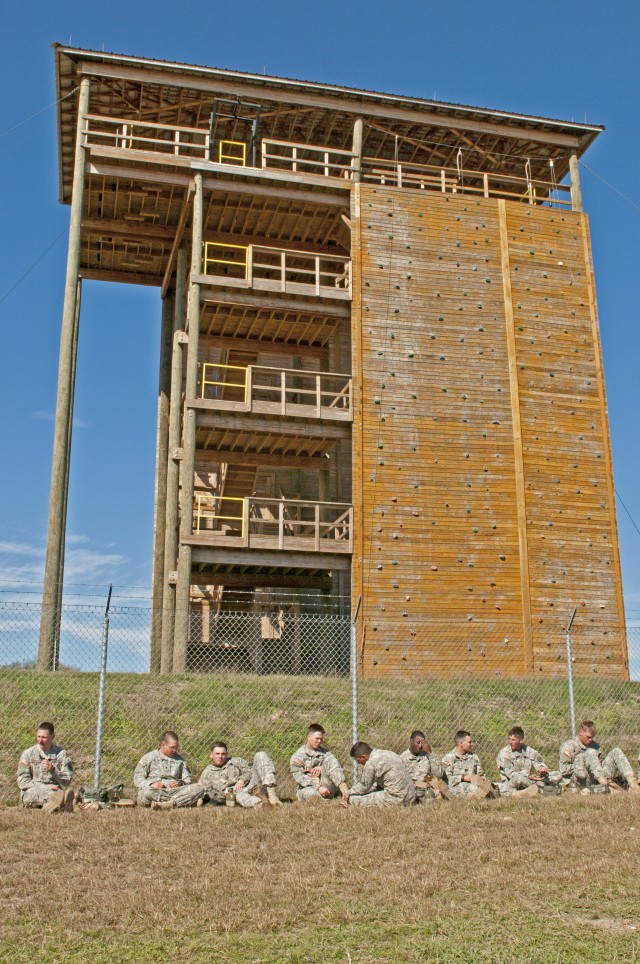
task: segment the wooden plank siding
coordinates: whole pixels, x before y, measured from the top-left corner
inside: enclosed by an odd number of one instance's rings
[[[587,632],[576,649],[575,673],[601,672],[616,677],[628,676],[606,412],[585,220],[581,214],[493,199],[451,196],[359,185],[352,200],[354,278],[352,333],[354,392],[353,458],[354,552],[351,583],[354,605],[362,594],[361,663],[363,675],[529,674],[554,675],[563,670],[557,644],[574,605],[579,605],[579,630]],[[427,621],[440,627],[435,634],[424,629]]]

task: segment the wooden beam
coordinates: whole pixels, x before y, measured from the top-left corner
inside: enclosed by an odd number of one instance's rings
[[[289,299],[269,296],[243,289],[231,292],[215,286],[209,286],[201,289],[201,302],[206,303],[230,305],[289,312],[293,311],[302,316],[311,314],[317,316],[351,318],[351,307],[348,302],[340,303],[330,303],[325,299],[315,301],[312,305],[293,297]],[[195,280],[204,285],[206,281],[206,276],[197,276]]]
[[[284,550],[261,550],[212,546],[207,544],[206,538],[194,536],[180,541],[192,545],[192,565],[213,565],[262,566],[278,568],[289,568],[331,571],[349,571],[351,567],[351,556],[347,553],[343,554],[296,552],[291,552]]]
[[[187,218],[190,208],[190,199],[194,189],[194,184],[193,180],[185,191],[176,230],[164,275],[162,285],[162,297],[164,298],[170,282],[173,271],[173,267],[177,256],[177,252],[183,236]]]
[[[208,449],[198,446],[196,460],[199,466],[209,462],[215,464],[228,464],[267,467],[302,469],[308,469],[318,471],[327,471],[330,467],[331,463],[330,459],[323,455],[317,456],[290,454],[276,454],[266,451],[257,453],[238,450],[232,450]]]
[[[271,354],[281,354],[288,357],[297,356],[324,359],[328,357],[328,350],[325,346],[303,345],[293,342],[274,342],[267,339],[247,338],[227,336],[201,335],[200,344],[204,350],[214,348],[261,352]]]
[[[217,572],[208,576],[201,574],[192,574],[192,597],[205,587],[216,586],[223,586],[227,588],[292,588],[329,590],[333,587],[331,577],[325,572],[319,574],[306,576],[290,574],[270,573],[259,574],[226,572]]]
[[[171,242],[175,235],[175,228],[171,226],[160,225],[149,222],[130,222],[108,218],[83,218],[82,227],[84,233],[97,234],[101,236],[115,236],[146,241],[151,239]]]
[[[86,280],[93,280],[132,284],[155,286],[160,286],[162,281],[160,275],[150,275],[132,271],[114,270],[81,267],[80,272],[80,277]]]
[[[329,440],[342,439],[349,439],[351,435],[351,423],[312,424],[303,420],[257,418],[249,414],[235,413],[221,413],[210,407],[207,399],[186,399],[186,408],[198,409],[198,427],[241,432],[282,435],[305,438],[317,438]]]
[[[155,67],[132,67],[114,63],[97,63],[82,60],[78,66],[80,75],[114,77],[145,84],[149,83],[201,91],[213,96],[223,94],[251,96],[256,99],[287,103],[359,115],[369,115],[450,129],[453,120],[466,130],[494,134],[519,140],[560,145],[578,150],[581,138],[556,131],[546,131],[526,126],[526,120],[535,122],[539,119],[514,115],[512,124],[461,117],[453,113],[437,113],[430,105],[407,107],[398,107],[372,99],[366,99],[366,93],[355,90],[347,92],[317,93],[307,87],[302,91],[270,86],[271,78],[264,77],[264,83],[258,86],[259,77],[248,78],[244,81],[225,79],[219,76],[208,78],[196,76],[184,65],[180,65],[180,71],[167,72]],[[406,102],[406,98],[384,96],[387,101],[391,99]],[[483,112],[480,108],[471,110],[475,114]],[[500,112],[486,112],[495,117]],[[540,118],[542,124],[553,123]]]

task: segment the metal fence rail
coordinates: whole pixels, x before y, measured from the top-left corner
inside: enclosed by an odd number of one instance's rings
[[[640,628],[626,629],[631,679],[607,677],[606,665],[586,676],[574,674],[571,706],[566,654],[588,642],[589,629],[576,620],[568,635],[565,629],[552,630],[548,643],[559,656],[554,677],[498,675],[476,658],[483,648],[482,631],[466,624],[424,622],[416,643],[425,653],[445,645],[454,673],[430,674],[427,660],[419,673],[403,673],[403,651],[390,632],[385,657],[363,675],[362,642],[350,618],[333,612],[316,597],[303,603],[263,605],[259,611],[204,611],[191,615],[186,674],[175,677],[149,674],[152,611],[144,607],[65,605],[62,610],[60,645],[56,672],[39,672],[36,667],[41,608],[38,603],[0,601],[0,703],[3,709],[3,738],[0,742],[0,802],[15,802],[18,798],[15,776],[19,752],[34,742],[35,727],[46,719],[56,723],[56,739],[72,753],[78,785],[91,785],[100,765],[102,783],[124,781],[129,787],[137,759],[156,744],[164,728],[176,729],[195,778],[206,763],[211,740],[224,739],[233,754],[247,756],[262,748],[274,757],[283,796],[292,796],[287,760],[304,739],[308,724],[318,719],[327,729],[327,743],[346,764],[354,735],[380,746],[402,751],[413,728],[423,729],[439,753],[451,749],[454,731],[462,727],[474,733],[477,750],[489,775],[495,776],[495,755],[506,742],[506,728],[517,723],[524,727],[528,740],[555,765],[560,741],[570,735],[573,719],[595,719],[599,739],[606,749],[618,744],[635,764],[640,748]]]

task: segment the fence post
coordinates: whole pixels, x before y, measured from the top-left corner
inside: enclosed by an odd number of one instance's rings
[[[357,620],[362,599],[360,595],[352,622],[351,629],[351,638],[350,669],[352,685],[352,745],[358,741],[358,678],[357,655]],[[356,782],[358,777],[358,764],[354,758],[353,765],[353,781]]]
[[[567,678],[568,682],[569,703],[572,738],[576,737],[575,707],[573,681],[572,658],[571,627],[578,607],[574,607],[565,631],[566,635]]]
[[[109,611],[112,592],[112,585],[110,584],[103,622],[102,646],[99,691],[96,744],[95,772],[94,783],[95,791],[100,789],[101,767],[102,735],[103,730],[106,674],[107,664],[109,623]]]

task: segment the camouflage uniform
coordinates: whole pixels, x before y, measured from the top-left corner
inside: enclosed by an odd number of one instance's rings
[[[406,749],[400,755],[401,759],[408,771],[415,785],[416,781],[422,781],[427,780],[431,777],[438,778],[442,778],[443,774],[442,768],[439,757],[434,752],[428,753],[425,751],[421,751],[417,754],[413,754],[410,749]],[[433,798],[428,796],[424,788],[416,787],[416,792],[417,802],[424,802]]]
[[[17,779],[21,794],[22,806],[27,807],[41,807],[48,803],[54,793],[69,786],[72,779],[72,764],[65,750],[53,743],[49,751],[45,751],[40,745],[36,744],[22,753],[18,765]],[[47,760],[53,764],[54,769],[49,771],[42,771],[39,765],[42,760]]]
[[[203,785],[210,802],[216,805],[225,804],[225,790],[232,789],[240,779],[246,785],[234,794],[237,805],[247,808],[258,806],[262,801],[250,792],[255,786],[267,787],[276,787],[275,766],[270,757],[264,752],[255,753],[252,767],[245,759],[237,757],[228,758],[222,766],[210,764],[204,769],[198,781]]]
[[[626,783],[626,779],[629,774],[633,777],[633,770],[627,758],[619,748],[613,748],[605,758],[599,745],[596,741],[592,741],[589,747],[585,747],[576,737],[562,743],[560,750],[560,771],[563,778],[575,781],[576,785],[581,788],[586,788],[598,784],[599,780],[606,780]]]
[[[150,806],[152,802],[166,803],[171,802],[177,807],[191,807],[205,794],[205,788],[198,783],[193,784],[190,772],[184,759],[176,753],[172,758],[166,756],[156,749],[143,756],[136,767],[134,774],[134,785],[138,790],[138,803],[142,806]],[[171,788],[169,784],[173,781],[180,781],[183,785]],[[164,785],[160,788],[151,787],[151,783],[160,782]]]
[[[455,748],[442,758],[442,766],[450,790],[455,796],[462,797],[476,793],[478,789],[475,784],[462,781],[463,776],[474,774],[484,778],[484,772],[477,754],[470,752],[460,755]]]
[[[298,787],[296,794],[298,800],[303,802],[315,797],[323,798],[319,791],[320,786],[326,788],[332,797],[338,793],[340,784],[346,783],[344,772],[339,762],[331,752],[322,747],[315,750],[310,750],[304,745],[293,754],[290,760],[290,771]],[[322,772],[319,778],[310,775],[310,771],[320,766]]]
[[[416,801],[416,791],[410,774],[399,755],[389,750],[373,749],[363,768],[360,780],[354,784],[349,793],[349,804],[356,806],[379,806],[410,805]]]
[[[526,789],[534,784],[528,775],[538,775],[541,768],[548,770],[545,761],[537,751],[523,743],[520,750],[514,750],[508,745],[501,750],[496,759],[497,764],[500,771],[500,782],[497,788],[501,796],[510,796],[514,791]],[[557,783],[561,777],[560,771],[553,771],[547,773],[547,780],[551,783]]]

